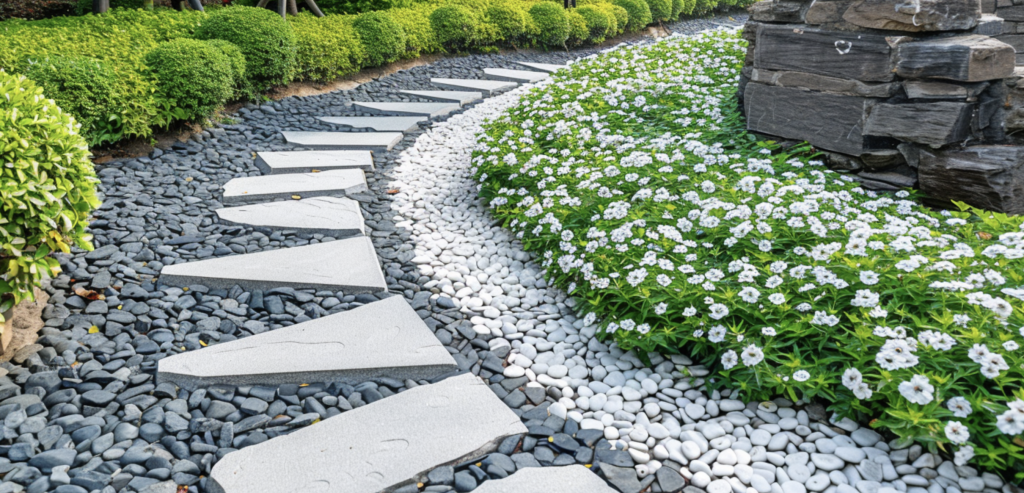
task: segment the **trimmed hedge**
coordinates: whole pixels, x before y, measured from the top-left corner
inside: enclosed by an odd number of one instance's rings
[[[200,40],[181,39],[166,43],[148,53],[145,60],[149,68],[148,75],[153,78],[161,113],[159,119],[166,124],[179,120],[199,120],[212,113],[232,96],[235,83],[231,59],[217,47]]]
[[[367,12],[356,17],[353,26],[366,50],[366,60],[367,66],[378,66],[398,60],[405,49],[406,43],[405,34],[401,26],[387,12]]]
[[[418,4],[412,7],[390,10],[389,14],[402,28],[406,35],[406,46],[404,57],[413,58],[425,53],[432,53],[441,51],[442,47],[434,31],[431,27],[429,18],[434,6],[427,4]]]
[[[551,47],[564,47],[566,41],[569,37],[571,28],[568,16],[565,10],[562,6],[551,2],[539,2],[529,9],[529,13],[539,29],[540,33],[537,39],[541,44]]]
[[[431,27],[441,45],[449,49],[460,50],[470,45],[474,38],[478,27],[478,22],[467,8],[457,5],[446,5],[436,9],[429,17]]]
[[[655,22],[667,21],[672,18],[672,0],[646,0],[653,20]]]
[[[208,40],[206,43],[218,50],[227,57],[231,71],[233,83],[233,89],[230,98],[239,98],[244,96],[244,83],[246,75],[246,69],[247,63],[244,55],[238,47],[232,43],[224,40]]]
[[[243,53],[247,62],[246,79],[252,97],[275,86],[285,85],[292,81],[297,69],[297,43],[294,32],[288,23],[275,13],[267,9],[248,7],[221,8],[209,14],[206,19],[195,32],[195,37],[202,40],[221,39],[235,44]]]
[[[653,18],[648,4],[643,0],[613,0],[613,4],[623,8],[628,13],[628,20],[626,24],[626,30],[630,32],[637,32],[653,22]]]
[[[124,134],[123,122],[129,106],[116,84],[117,76],[106,62],[83,56],[70,55],[52,57],[31,64],[24,74],[42,87],[46,94],[52,94],[56,103],[67,112],[73,115],[81,115],[77,122],[81,125],[79,132],[90,145],[99,145],[115,141]]]
[[[593,5],[584,5],[575,10],[583,18],[588,29],[588,41],[592,43],[598,44],[604,41],[608,37],[614,35],[615,29],[615,20],[612,15],[598,7]]]
[[[528,27],[528,15],[526,11],[512,4],[496,4],[487,9],[485,14],[487,22],[495,27],[498,35],[501,39],[513,45],[519,42],[526,35]]]
[[[297,16],[291,16],[288,20],[297,37],[297,78],[317,82],[325,82],[359,71],[366,55],[362,44],[351,27],[352,19],[345,16],[328,16],[320,18],[304,11]]]
[[[566,41],[566,45],[570,47],[580,46],[586,42],[589,37],[589,31],[587,23],[583,17],[575,9],[566,11],[569,22],[570,29],[569,36]]]

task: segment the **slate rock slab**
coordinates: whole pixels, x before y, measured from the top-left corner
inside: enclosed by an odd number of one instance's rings
[[[561,467],[525,468],[503,479],[487,481],[473,491],[476,493],[549,493],[553,492],[564,493],[612,493],[616,491],[589,469],[581,465],[574,465]]]
[[[856,156],[866,151],[863,129],[865,111],[875,104],[875,99],[803,91],[798,89],[770,86],[751,82],[747,87],[744,102],[748,130],[791,139],[804,140],[819,148]]]
[[[371,241],[365,235],[311,245],[169,265],[162,268],[159,280],[162,284],[179,287],[194,284],[203,284],[212,288],[230,289],[236,284],[247,290],[283,287],[342,290],[347,294],[369,293],[385,291],[387,286]]]
[[[441,88],[455,90],[465,90],[478,91],[489,96],[499,92],[517,87],[517,83],[504,81],[488,80],[464,79],[442,78],[432,78],[431,83],[436,86]]]
[[[526,62],[518,61],[517,64],[527,67],[536,71],[552,73],[569,67],[568,65],[548,64],[544,63]]]
[[[215,211],[222,222],[280,229],[295,230],[310,233],[319,233],[339,238],[364,234],[364,222],[358,202],[347,198],[329,197],[318,197],[294,201],[279,201],[219,209]]]
[[[843,15],[843,19],[852,24],[866,28],[912,32],[966,30],[976,26],[981,16],[981,3],[977,0],[918,0],[911,2],[903,0],[861,0],[853,2]]]
[[[419,128],[419,122],[427,121],[428,118],[420,116],[389,116],[385,117],[317,117],[320,121],[354,129],[369,129],[380,132],[402,132],[406,133],[414,131]]]
[[[170,382],[189,390],[217,384],[273,386],[314,382],[340,382],[354,384],[382,377],[417,380],[434,378],[457,368],[455,361],[405,299],[400,296],[393,296],[354,309],[256,335],[172,356],[158,361],[158,383]]]
[[[521,83],[530,83],[539,81],[550,76],[548,73],[532,71],[493,68],[484,68],[485,77],[489,79],[501,81],[507,81]]]
[[[446,102],[432,103],[400,102],[354,102],[353,106],[361,110],[372,113],[396,115],[415,115],[432,117],[445,115],[459,109],[461,105]]]
[[[412,481],[422,480],[427,472],[438,466],[456,463],[495,451],[504,438],[528,431],[517,416],[500,401],[483,381],[471,374],[462,374],[434,384],[421,386],[339,415],[286,435],[230,453],[215,465],[209,477],[208,490],[214,493],[250,493],[258,491],[283,491],[369,493],[389,491]]]
[[[763,69],[751,69],[751,81],[772,85],[784,87],[802,88],[817,91],[846,95],[881,98],[893,97],[900,90],[900,84],[896,82],[880,83],[867,83],[852,79],[846,79],[801,72],[774,71]]]
[[[1024,147],[984,145],[957,149],[949,149],[938,151],[921,149],[918,173],[921,190],[931,198],[948,204],[951,200],[962,201],[980,208],[1012,214],[1024,214]]]
[[[324,150],[360,150],[383,151],[389,150],[401,140],[404,135],[400,132],[313,132],[285,131],[281,133],[288,143],[305,147]]]
[[[975,108],[975,104],[947,101],[938,102],[903,104],[877,104],[872,107],[865,122],[864,135],[895,138],[900,140],[933,146],[940,146],[965,140],[971,134],[971,122]]]
[[[797,25],[776,25],[760,24],[757,28],[754,68],[784,71],[795,71],[870,82],[888,82],[894,79],[893,64],[890,58],[891,48],[885,36],[860,32],[849,32],[833,31]]]
[[[223,200],[224,204],[233,204],[280,198],[304,198],[331,195],[344,195],[364,192],[368,190],[363,170],[354,169],[343,169],[313,173],[294,173],[269,176],[245,177],[232,179],[224,185]]]
[[[447,102],[456,102],[462,105],[468,104],[483,99],[483,94],[478,91],[432,91],[410,90],[400,90],[399,93],[409,95],[416,96],[421,98]]]
[[[1012,76],[1015,66],[1016,54],[1013,47],[1008,44],[988,36],[970,35],[903,43],[898,46],[897,75],[907,78],[921,79],[925,78],[975,82],[1006,78]]]
[[[326,171],[342,169],[360,169],[368,172],[375,168],[371,151],[357,150],[343,151],[303,151],[261,152],[257,153],[255,165],[265,174],[307,173],[315,171]]]

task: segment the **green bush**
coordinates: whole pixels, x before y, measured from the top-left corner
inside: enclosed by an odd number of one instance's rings
[[[217,47],[198,40],[181,39],[165,43],[147,54],[145,60],[157,91],[156,97],[161,108],[160,123],[166,125],[176,120],[200,120],[214,111],[232,96],[235,86],[231,60]]]
[[[699,15],[710,13],[718,4],[718,0],[695,0],[695,6],[692,13]]]
[[[439,43],[448,49],[459,50],[466,48],[474,39],[477,28],[477,21],[473,15],[467,8],[457,5],[445,5],[436,9],[429,17],[431,27],[435,34]]]
[[[685,8],[686,0],[671,0],[671,5],[670,20],[678,20],[682,12]]]
[[[646,0],[652,17],[652,22],[661,22],[669,20],[672,14],[672,0]]]
[[[435,8],[432,4],[421,3],[409,8],[397,9],[389,11],[389,15],[399,24],[406,35],[406,45],[405,56],[409,58],[416,58],[422,53],[432,53],[441,51],[442,47],[430,24],[430,14]]]
[[[91,251],[91,235],[86,230],[89,215],[100,203],[95,194],[96,179],[89,156],[87,143],[79,134],[74,118],[44,96],[42,89],[27,78],[0,71],[0,112],[0,164],[0,213],[0,316],[23,299],[33,299],[33,291],[44,278],[56,276],[61,271],[58,261],[49,254],[56,252],[69,253],[71,245]]]
[[[592,5],[584,5],[575,10],[584,20],[588,29],[588,37],[587,41],[597,44],[601,43],[608,37],[614,35],[614,19],[610,14],[596,6]]]
[[[407,8],[413,6],[414,0],[320,0],[316,3],[325,14],[348,14],[353,15],[365,12],[388,10],[400,8]]]
[[[195,37],[202,40],[221,39],[235,44],[245,56],[248,89],[249,95],[253,97],[275,86],[288,84],[293,78],[297,68],[297,44],[295,35],[288,23],[273,11],[261,8],[236,6],[217,10],[208,15],[206,21],[196,30]]]
[[[289,16],[288,20],[296,36],[298,48],[297,57],[298,62],[297,79],[319,82],[326,82],[358,71],[365,56],[363,46],[355,36],[350,17],[335,15],[318,18],[307,12],[303,12],[296,16]]]
[[[98,145],[111,142],[115,142],[124,136],[124,126],[125,114],[128,110],[128,105],[117,86],[117,75],[105,62],[82,56],[72,55],[68,56],[57,56],[33,62],[24,73],[43,89],[45,94],[50,94],[60,107],[76,117],[76,121],[81,125],[79,132],[90,145]]]
[[[539,31],[538,40],[541,44],[551,47],[564,47],[566,41],[569,37],[571,29],[568,16],[564,8],[560,5],[550,2],[545,1],[536,3],[530,8],[529,13],[536,25]]]
[[[626,10],[628,17],[628,21],[625,25],[627,31],[632,32],[638,32],[654,21],[648,4],[643,0],[613,0],[614,5],[621,7]]]
[[[582,45],[589,37],[589,28],[586,21],[583,16],[574,10],[568,10],[567,14],[570,26],[570,31],[569,36],[566,41],[567,46],[574,47]]]
[[[405,34],[400,25],[388,14],[384,12],[367,12],[357,16],[353,23],[354,28],[358,35],[366,52],[366,66],[378,66],[398,60],[404,51],[406,44]]]
[[[607,5],[607,10],[615,21],[615,35],[621,34],[625,32],[629,17],[628,13],[625,8],[617,5],[609,4],[604,4]]]
[[[494,26],[500,39],[510,44],[516,44],[526,35],[528,27],[528,14],[522,9],[512,4],[496,3],[486,10],[485,14],[488,23]]]
[[[697,0],[685,0],[685,3],[681,15],[692,15],[696,7]]]
[[[247,63],[244,55],[238,47],[232,43],[224,40],[207,40],[206,43],[218,50],[227,57],[231,70],[233,85],[233,90],[230,99],[244,97]]]

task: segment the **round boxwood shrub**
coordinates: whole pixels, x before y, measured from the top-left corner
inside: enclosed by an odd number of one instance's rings
[[[684,0],[684,5],[680,15],[689,15],[693,14],[696,7],[697,0]]]
[[[573,9],[568,11],[567,14],[570,26],[570,33],[566,42],[567,46],[571,46],[573,47],[582,45],[589,37],[589,31],[587,23],[583,17]]]
[[[234,89],[232,97],[242,97],[244,94],[244,84],[246,73],[247,62],[242,52],[237,46],[230,42],[217,39],[219,40],[207,40],[206,43],[219,51],[227,57],[231,69],[232,79],[234,83]]]
[[[686,1],[684,0],[671,0],[671,11],[670,20],[677,20],[685,7]]]
[[[95,194],[96,179],[85,139],[78,133],[78,125],[72,116],[43,95],[43,89],[25,77],[10,75],[0,72],[0,126],[0,180],[0,262],[0,322],[4,313],[23,299],[33,299],[33,289],[41,284],[43,278],[56,276],[61,270],[58,261],[49,254],[56,252],[69,253],[71,245],[92,251],[91,236],[86,230],[89,215],[100,203]]]
[[[406,43],[405,34],[400,24],[383,11],[376,11],[359,14],[354,21],[353,25],[366,51],[366,58],[365,62],[367,66],[378,66],[398,60],[405,49]]]
[[[643,0],[613,0],[614,5],[619,6],[626,10],[628,17],[628,21],[626,25],[626,31],[635,32],[641,30],[653,21],[652,15],[648,4]]]
[[[292,80],[297,68],[297,45],[295,35],[287,22],[274,12],[267,9],[239,6],[214,10],[195,32],[195,37],[202,40],[219,39],[231,42],[240,49],[246,59],[246,75],[247,91],[252,98],[274,86],[287,84]]]
[[[56,103],[67,112],[73,115],[81,126],[79,132],[91,146],[119,140],[124,135],[123,118],[128,105],[116,84],[117,75],[105,62],[83,56],[57,56],[32,62],[24,74],[44,89],[45,94],[52,95]]]
[[[695,7],[693,12],[697,14],[705,14],[711,12],[718,4],[718,0],[695,0]]]
[[[156,97],[162,112],[167,113],[159,117],[165,125],[175,120],[198,120],[210,114],[231,97],[234,92],[234,82],[231,63],[228,57],[217,48],[202,41],[190,39],[178,39],[162,44],[145,55],[145,61],[149,76],[154,82],[157,92]]]
[[[429,17],[431,27],[440,43],[446,48],[457,50],[465,48],[472,42],[477,26],[477,20],[469,10],[459,5],[445,5],[434,10]]]
[[[501,39],[513,44],[524,37],[527,31],[528,25],[527,13],[522,9],[512,5],[502,4],[496,4],[487,9],[485,14],[487,22],[495,26]]]
[[[530,8],[529,13],[539,30],[538,41],[544,45],[555,47],[563,47],[570,34],[570,25],[568,16],[564,8],[557,4],[550,2],[538,2]]]
[[[672,8],[672,0],[646,0],[653,20],[655,22],[666,21],[670,19]]]
[[[298,42],[298,69],[297,78],[319,82],[329,81],[358,71],[364,58],[364,49],[351,26],[352,18],[348,16],[330,15],[320,18],[308,12],[301,12],[297,15],[289,16],[288,20],[294,31]]]
[[[613,17],[603,10],[593,5],[584,5],[575,10],[584,20],[588,29],[588,41],[595,44],[603,42],[609,36],[614,35],[613,23],[615,22]]]
[[[624,33],[628,24],[629,15],[626,9],[617,5],[607,4],[607,11],[610,12],[615,22],[615,35]]]

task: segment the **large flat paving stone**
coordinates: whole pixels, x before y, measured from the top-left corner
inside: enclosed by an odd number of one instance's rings
[[[485,75],[488,79],[521,83],[530,83],[539,81],[550,76],[550,74],[543,72],[494,68],[484,68]]]
[[[445,115],[459,109],[460,105],[456,103],[445,102],[429,103],[405,102],[354,102],[353,106],[364,111],[380,114],[403,115],[416,115],[432,117]]]
[[[359,169],[369,171],[374,169],[373,155],[370,151],[360,150],[348,151],[342,150],[340,151],[303,151],[261,152],[257,153],[255,165],[265,174],[307,173],[315,171],[326,171],[342,169]]]
[[[419,126],[419,122],[427,121],[428,117],[418,116],[388,116],[383,117],[318,117],[320,121],[354,129],[368,129],[380,132],[402,132],[407,133],[417,130]]]
[[[366,192],[368,189],[363,171],[358,169],[342,169],[315,173],[295,173],[267,176],[245,177],[233,179],[224,184],[223,200],[224,204],[234,204],[279,198],[305,198]]]
[[[162,284],[172,286],[187,286],[193,284],[201,284],[214,288],[229,289],[236,284],[247,290],[281,287],[327,289],[343,291],[347,294],[372,293],[386,290],[387,286],[371,241],[367,236],[357,236],[344,239],[311,245],[217,258],[166,266],[162,268],[159,280]]]
[[[401,140],[404,135],[400,132],[313,132],[283,131],[282,133],[288,143],[300,146],[323,150],[358,150],[385,151],[389,150]]]
[[[516,62],[517,64],[542,72],[546,72],[551,73],[559,70],[568,68],[568,65],[548,64],[544,63],[524,62]]]
[[[581,465],[574,465],[563,467],[539,467],[521,469],[505,479],[485,481],[473,492],[479,493],[616,493],[616,491],[589,469]]]
[[[269,202],[219,209],[215,211],[223,223],[239,224],[278,229],[294,230],[314,234],[319,233],[339,238],[364,234],[364,221],[358,202],[348,198],[328,197],[317,197],[300,200]]]
[[[492,95],[495,93],[515,88],[518,84],[503,81],[468,79],[432,78],[431,83],[436,86],[445,89],[478,91],[488,96]]]
[[[208,490],[213,493],[295,492],[318,492],[373,493],[391,490],[411,481],[422,480],[427,472],[435,467],[481,456],[494,450],[503,438],[528,431],[519,419],[477,376],[464,374],[434,384],[421,386],[352,410],[299,430],[228,454],[215,465],[209,477]]]
[[[357,384],[375,378],[430,379],[457,369],[456,362],[404,298],[399,295],[354,309],[290,326],[162,359],[158,365],[158,381],[172,383],[189,390],[217,384],[273,386],[314,382],[338,382]]]
[[[399,92],[403,94],[415,96],[426,99],[430,99],[438,101],[456,102],[462,105],[468,104],[483,99],[483,94],[478,91],[432,91],[410,90],[400,90]]]

